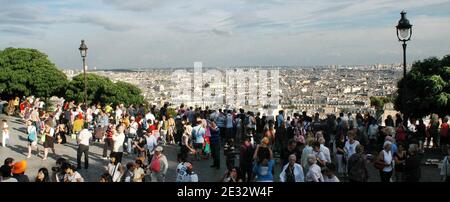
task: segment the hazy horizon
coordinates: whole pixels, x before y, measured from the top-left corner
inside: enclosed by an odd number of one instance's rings
[[[48,54],[50,59],[61,69],[75,69],[82,66],[78,49],[81,39],[85,39],[88,49],[87,63],[90,68],[105,69],[113,69],[179,67],[190,67],[194,61],[202,61],[205,66],[215,67],[244,66],[317,66],[355,64],[387,64],[400,63],[402,59],[402,47],[396,36],[395,26],[400,18],[400,13],[404,8],[407,12],[407,17],[413,26],[413,34],[407,50],[407,63],[434,56],[441,57],[450,53],[450,0],[382,0],[378,1],[366,0],[344,0],[340,1],[328,0],[237,0],[233,1],[219,0],[214,1],[198,0],[189,1],[175,0],[95,0],[82,2],[75,0],[44,0],[40,1],[24,0],[11,1],[0,0],[0,50],[9,47],[35,48]]]

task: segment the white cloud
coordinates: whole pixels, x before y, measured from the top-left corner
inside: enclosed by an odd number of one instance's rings
[[[194,61],[204,61],[205,66],[297,64],[310,64],[387,63],[400,61],[401,45],[396,39],[394,27],[400,17],[399,12],[405,8],[412,23],[414,32],[412,41],[408,43],[408,60],[415,60],[434,55],[439,56],[450,53],[450,40],[443,40],[450,35],[449,18],[448,14],[442,14],[450,4],[450,0],[432,0],[428,1],[412,0],[408,1],[390,0],[344,0],[340,1],[330,0],[238,0],[192,1],[172,0],[166,1],[160,0],[112,1],[98,0],[87,3],[69,0],[71,6],[56,0],[52,0],[49,4],[40,3],[15,5],[7,4],[9,8],[15,6],[16,13],[4,17],[10,9],[4,7],[0,8],[0,35],[6,35],[4,42],[0,42],[0,48],[12,43],[45,50],[49,55],[61,67],[79,66],[79,56],[76,50],[81,38],[87,39],[91,51],[89,57],[90,66],[105,67],[118,67],[189,66]],[[42,34],[40,38],[20,37],[31,30],[38,30],[30,35]],[[40,7],[45,8],[34,12],[26,12]],[[21,35],[11,36],[13,32]]]

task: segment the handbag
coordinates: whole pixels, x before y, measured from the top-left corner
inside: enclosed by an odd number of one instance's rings
[[[33,142],[36,141],[36,132],[34,129],[28,136],[27,138],[29,142]]]
[[[385,164],[384,161],[383,161],[378,157],[377,157],[374,163],[375,168],[378,168],[376,169],[381,170],[385,168]]]
[[[46,135],[44,134],[42,134],[40,140],[43,144],[44,143],[46,138]]]

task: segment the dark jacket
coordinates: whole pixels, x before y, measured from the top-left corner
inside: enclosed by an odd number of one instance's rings
[[[348,175],[350,180],[360,182],[367,182],[368,180],[368,176],[367,159],[365,154],[354,153],[348,160]]]
[[[15,174],[14,173],[13,178],[17,179],[18,182],[30,182],[28,176],[24,174]]]
[[[417,182],[420,180],[421,176],[421,170],[420,166],[421,160],[421,156],[419,155],[412,155],[408,157],[405,162],[405,181],[408,182]]]

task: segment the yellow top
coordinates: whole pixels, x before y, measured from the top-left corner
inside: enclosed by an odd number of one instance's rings
[[[76,133],[80,132],[82,130],[84,122],[83,119],[76,119],[73,124],[73,132]]]
[[[106,105],[105,108],[105,113],[110,113],[111,112],[113,108],[109,105]]]

